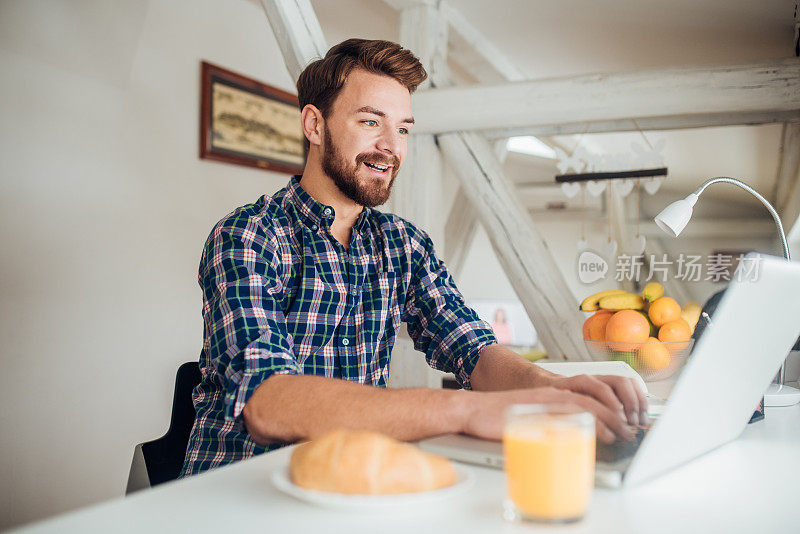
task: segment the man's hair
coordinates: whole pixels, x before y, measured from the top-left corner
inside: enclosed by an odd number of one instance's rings
[[[336,97],[343,87],[350,72],[355,68],[360,68],[369,72],[389,76],[403,85],[412,93],[427,77],[425,69],[412,52],[393,42],[382,40],[348,39],[332,47],[323,58],[310,63],[300,75],[296,84],[298,93],[299,105],[301,110],[309,103],[319,109],[323,116],[327,118]],[[308,150],[308,140],[304,138],[305,149]]]

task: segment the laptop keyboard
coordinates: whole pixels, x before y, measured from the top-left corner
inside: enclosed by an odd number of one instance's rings
[[[615,463],[632,457],[639,447],[651,425],[639,425],[635,427],[637,433],[631,441],[617,440],[611,444],[607,444],[597,441],[596,458],[597,462]]]

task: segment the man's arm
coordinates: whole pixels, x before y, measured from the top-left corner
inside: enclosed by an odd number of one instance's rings
[[[594,375],[581,375],[573,377],[564,377],[547,371],[523,358],[514,352],[498,344],[494,344],[484,348],[471,376],[472,389],[480,391],[493,391],[537,387],[552,387],[568,390],[590,396],[621,415],[630,424],[647,423],[647,399],[636,383],[630,378],[616,376]]]
[[[341,428],[378,431],[403,441],[412,441],[447,433],[464,433],[487,439],[501,440],[505,412],[511,404],[534,403],[575,404],[596,415],[598,437],[605,442],[613,442],[615,435],[630,439],[633,434],[616,413],[592,397],[553,387],[543,387],[486,392],[416,388],[412,389],[385,389],[324,377],[301,375],[273,375],[262,383],[252,395],[243,410],[243,420],[248,432],[255,441],[262,445],[273,442],[291,442],[312,439],[334,429]]]

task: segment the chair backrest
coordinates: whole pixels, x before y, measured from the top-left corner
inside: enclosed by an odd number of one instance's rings
[[[182,364],[177,371],[170,426],[165,435],[155,440],[143,443],[136,446],[129,476],[126,494],[135,491],[160,484],[177,478],[184,462],[189,436],[196,416],[192,399],[192,391],[201,382],[201,375],[197,361]]]

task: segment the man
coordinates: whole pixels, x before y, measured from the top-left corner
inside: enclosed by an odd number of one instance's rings
[[[505,408],[516,403],[572,403],[595,413],[599,438],[609,443],[616,436],[632,438],[629,426],[646,417],[646,399],[631,380],[618,377],[560,377],[544,371],[497,343],[491,328],[467,306],[425,232],[397,216],[373,209],[385,202],[406,155],[407,136],[414,123],[409,95],[427,75],[413,54],[392,42],[351,39],[333,47],[324,57],[305,68],[297,83],[303,130],[310,150],[302,177],[293,177],[286,188],[238,209],[220,221],[209,236],[201,260],[199,280],[204,293],[204,346],[199,360],[203,378],[194,395],[197,418],[191,434],[182,477],[296,442],[313,438],[335,428],[371,429],[408,441],[456,431],[490,439],[500,439]],[[392,345],[401,322],[407,322],[409,334],[432,367],[454,373],[465,390],[415,389],[386,389]]]

